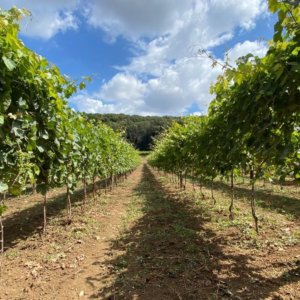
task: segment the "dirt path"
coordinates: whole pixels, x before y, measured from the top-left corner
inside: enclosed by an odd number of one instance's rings
[[[65,229],[60,228],[63,232],[55,232],[55,225],[60,222],[59,217],[49,226],[47,240],[42,244],[39,235],[27,236],[25,241],[16,240],[13,249],[8,250],[5,256],[1,258],[0,299],[79,299],[86,299],[92,297],[97,297],[98,291],[107,284],[106,274],[108,273],[109,266],[102,265],[112,254],[111,249],[112,241],[118,236],[122,220],[126,213],[126,208],[132,197],[133,190],[142,179],[142,164],[119,186],[112,192],[102,196],[100,206],[96,211],[92,204],[88,212],[97,224],[92,232],[91,236],[75,239],[68,240],[69,236],[66,236]],[[80,226],[75,215],[75,219],[70,230]],[[101,273],[101,280],[97,280],[99,272]],[[16,204],[20,211],[20,203]],[[30,218],[29,211],[26,215]]]
[[[76,271],[65,278],[64,276],[57,283],[53,291],[56,295],[56,299],[75,299],[80,298],[84,299],[95,298],[99,298],[99,293],[109,284],[114,280],[114,276],[110,276],[110,271],[114,266],[106,264],[107,260],[116,255],[112,250],[112,243],[117,238],[122,227],[122,221],[126,214],[127,205],[131,202],[133,191],[142,178],[142,166],[139,166],[124,184],[116,189],[113,193],[109,195],[109,203],[105,208],[105,214],[97,217],[97,221],[102,225],[102,229],[96,237],[94,241],[86,241],[84,246],[81,251],[84,256],[84,262]],[[53,293],[47,297],[43,297],[43,299],[53,299]],[[52,281],[46,289],[52,286]]]
[[[25,239],[14,239],[2,260],[2,269],[0,285],[0,299],[34,299],[44,300],[61,299],[105,299],[109,300],[130,299],[146,300],[217,299],[262,299],[293,300],[300,299],[300,245],[290,239],[297,228],[297,224],[269,211],[264,214],[264,230],[261,236],[257,238],[251,236],[251,220],[242,218],[238,226],[228,222],[227,213],[221,205],[224,201],[222,192],[214,191],[219,204],[213,207],[211,199],[203,199],[189,184],[186,191],[180,191],[170,179],[152,170],[147,164],[143,163],[122,183],[113,192],[101,195],[95,204],[91,199],[84,215],[81,214],[80,204],[74,207],[74,219],[71,225],[65,225],[62,214],[51,217],[47,240],[43,242],[36,232],[24,233]],[[270,227],[281,239],[283,226],[291,231],[279,245],[276,234],[266,244],[262,244],[269,234]],[[245,203],[241,202],[239,209],[242,211],[246,209]],[[267,223],[277,218],[280,223]],[[31,211],[26,214],[29,221]],[[250,233],[243,231],[247,227]]]

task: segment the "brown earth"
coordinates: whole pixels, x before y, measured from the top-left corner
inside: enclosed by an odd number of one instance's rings
[[[83,194],[79,192],[74,196],[73,211],[73,220],[71,224],[66,221],[64,205],[65,190],[60,189],[53,191],[50,198],[48,234],[46,238],[41,237],[42,219],[41,197],[37,195],[9,201],[9,210],[4,220],[6,232],[6,252],[1,256],[0,299],[139,299],[143,300],[200,299],[300,299],[300,245],[298,199],[294,196],[284,195],[287,209],[290,202],[293,208],[280,211],[274,206],[281,196],[276,194],[263,195],[264,191],[259,191],[259,212],[261,232],[258,237],[254,232],[247,197],[247,186],[240,186],[237,191],[239,200],[235,204],[235,221],[228,221],[227,204],[229,198],[226,185],[215,185],[213,189],[217,204],[213,206],[209,189],[204,187],[205,198],[188,183],[185,191],[179,190],[171,177],[154,171],[144,162],[130,176],[111,192],[105,193],[103,189],[100,196],[94,201],[91,196],[82,214],[80,200]]]

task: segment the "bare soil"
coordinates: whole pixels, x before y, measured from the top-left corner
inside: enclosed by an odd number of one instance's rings
[[[47,238],[42,236],[42,200],[40,195],[33,195],[8,201],[9,209],[4,218],[6,234],[6,252],[0,257],[1,263],[0,286],[0,299],[139,299],[143,300],[196,299],[300,299],[300,247],[299,200],[296,190],[289,193],[267,191],[261,188],[257,193],[260,235],[255,234],[250,212],[247,183],[236,188],[235,221],[228,221],[229,188],[226,183],[214,183],[213,190],[217,204],[213,205],[210,186],[204,186],[201,194],[198,188],[187,182],[186,190],[180,190],[169,175],[157,173],[144,162],[129,177],[110,192],[105,193],[103,188],[95,201],[91,194],[83,213],[81,203],[82,191],[77,192],[73,200],[73,219],[71,223],[67,222],[63,189],[53,190],[49,202],[49,222]],[[281,208],[281,198],[284,204]]]

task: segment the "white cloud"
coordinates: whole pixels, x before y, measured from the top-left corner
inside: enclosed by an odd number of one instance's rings
[[[148,81],[147,88],[147,93],[145,96],[145,104],[148,109],[152,108],[155,112],[165,114],[184,114],[190,106],[195,102],[199,108],[205,111],[211,99],[211,95],[209,95],[209,87],[216,77],[222,71],[218,67],[214,69],[211,68],[211,61],[199,58],[192,58],[190,59],[185,59],[177,60],[175,64],[164,70],[160,77]]]
[[[3,2],[0,6],[7,10],[13,6],[20,8],[25,8],[31,11],[32,16],[24,19],[21,25],[23,34],[29,36],[33,37],[37,37],[45,39],[49,39],[59,32],[63,32],[69,29],[77,29],[78,25],[77,21],[75,17],[74,12],[78,6],[78,0],[53,0],[49,1],[29,0],[3,0]]]
[[[150,36],[150,37],[163,35],[168,33],[173,30],[174,25],[181,17],[183,12],[189,10],[193,5],[194,1],[192,0],[179,1],[175,0],[153,0],[149,1],[133,0],[117,0],[113,1],[109,0],[103,0],[99,1],[95,0],[90,2],[89,8],[87,12],[89,23],[96,27],[100,27],[106,31],[113,38],[119,35],[122,35],[131,39],[138,39],[139,37]]]
[[[189,114],[189,107],[196,106],[201,114],[205,113],[213,97],[209,92],[210,86],[222,72],[221,66],[212,67],[212,61],[205,57],[193,57],[188,59],[184,58],[176,60],[174,63],[164,67],[160,72],[159,76],[150,79],[143,82],[139,78],[138,73],[134,75],[129,73],[119,73],[101,87],[100,92],[96,94],[106,103],[111,104],[109,112],[113,111],[134,114],[143,114],[162,115],[169,114],[174,115]],[[267,49],[265,44],[255,41],[244,41],[246,42],[236,44],[229,52],[229,56],[232,61],[239,57],[247,54],[251,52],[256,55],[263,56]]]
[[[139,104],[142,100],[145,92],[145,86],[142,82],[132,75],[123,73],[119,73],[108,82],[103,85],[99,96],[105,99],[110,102],[114,102],[116,101],[128,104],[133,103]]]
[[[245,41],[242,43],[237,43],[228,53],[229,63],[233,63],[240,57],[245,55],[249,53],[251,53],[255,56],[262,57],[267,53],[268,47],[266,43],[265,42],[253,41]]]
[[[101,87],[100,91],[92,96],[94,102],[84,94],[75,98],[71,103],[78,109],[82,111],[94,111],[101,112],[105,111],[110,112],[119,112],[131,114],[156,115],[161,115],[170,114],[175,115],[187,113],[187,110],[195,101],[201,110],[206,111],[208,105],[211,98],[209,94],[209,87],[211,83],[221,71],[219,67],[212,70],[210,61],[206,59],[197,58],[193,58],[187,60],[183,59],[165,69],[161,76],[144,82],[131,74],[119,73]],[[206,73],[206,76],[198,76],[202,73]],[[103,100],[95,100],[95,98]]]
[[[171,0],[154,0],[150,1],[132,0],[117,0],[113,1],[109,0],[101,0],[103,1],[92,0],[86,12],[89,23],[96,27],[100,27],[113,37],[120,35],[134,39],[147,36],[161,36],[174,35],[179,31],[186,35],[194,34],[198,32],[204,33],[214,38],[223,32],[232,30],[236,24],[248,30],[255,25],[254,19],[266,9],[266,2],[262,0],[250,0],[246,1],[230,0],[187,0],[183,1]],[[212,25],[214,26],[203,27],[200,25]]]
[[[265,12],[265,2],[261,0],[238,1],[236,0],[212,0],[210,1],[194,1],[194,5],[183,11],[178,19],[174,21],[173,26],[168,32],[164,32],[147,44],[142,46],[143,54],[134,58],[130,65],[122,68],[124,70],[139,73],[147,73],[155,76],[159,76],[162,70],[173,61],[179,59],[195,55],[199,48],[203,48],[207,49],[221,44],[229,40],[233,37],[235,29],[239,26],[245,30],[251,28],[254,24],[255,18]]]
[[[230,32],[237,26],[247,29],[253,27],[255,18],[267,8],[264,0],[250,0],[246,1],[230,0],[187,0],[183,1],[171,0],[154,0],[150,1],[144,0],[100,0],[88,0],[84,1],[76,0],[2,0],[1,6],[6,9],[15,5],[21,8],[28,8],[32,13],[32,20],[26,22],[23,31],[26,35],[50,38],[60,31],[77,28],[78,22],[75,16],[75,12],[84,16],[89,24],[102,29],[112,38],[122,35],[129,39],[137,41],[146,36],[159,39],[154,41],[157,47],[162,38],[164,43],[173,45],[168,52],[173,53],[172,48],[180,49],[192,46],[196,43],[202,43],[202,46],[208,47],[217,43],[219,39],[230,36]]]
[[[3,0],[5,8],[14,4],[20,7],[26,7],[32,11],[33,15],[32,21],[25,21],[23,28],[23,34],[45,38],[50,38],[59,32],[63,32],[70,29],[76,29],[79,25],[76,15],[81,13],[89,24],[104,31],[112,42],[119,36],[123,36],[129,41],[136,51],[129,65],[118,67],[120,72],[99,88],[99,92],[92,95],[80,94],[72,98],[70,102],[77,110],[91,112],[116,112],[146,114],[178,114],[189,113],[189,108],[193,107],[202,113],[206,111],[212,97],[209,93],[209,88],[211,84],[222,71],[220,67],[212,68],[210,60],[196,56],[197,50],[203,48],[212,50],[216,46],[221,44],[233,38],[237,30],[250,30],[255,26],[256,18],[266,13],[266,0],[250,0],[246,1],[230,0],[187,0],[183,1],[171,0],[125,0],[90,0],[86,1],[72,0],[47,0],[43,1],[35,0]],[[262,57],[266,50],[266,45],[255,41],[245,41],[234,46],[229,53],[229,57],[232,63],[240,56],[251,52]]]
[[[93,113],[105,113],[114,112],[114,107],[113,105],[105,104],[99,99],[91,97],[85,93],[81,93],[69,99],[69,102],[72,107],[76,110],[80,112]]]
[[[203,112],[196,111],[196,112],[191,113],[190,116],[203,116],[204,115]]]

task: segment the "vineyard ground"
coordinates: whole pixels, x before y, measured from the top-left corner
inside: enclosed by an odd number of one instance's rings
[[[273,192],[260,188],[258,192],[258,212],[261,232],[258,237],[254,232],[249,205],[249,186],[240,184],[236,189],[235,220],[229,222],[227,210],[230,197],[227,183],[218,182],[212,186],[217,203],[213,207],[210,186],[202,188],[206,198],[203,200],[198,187],[194,188],[189,181],[185,191],[180,190],[169,175],[159,173],[150,168],[145,161],[127,179],[119,184],[112,192],[102,193],[95,202],[90,198],[82,215],[80,201],[74,201],[73,220],[70,225],[66,220],[66,213],[62,199],[65,191],[60,189],[52,191],[49,206],[49,219],[48,234],[46,238],[41,238],[42,218],[41,196],[35,195],[12,201],[4,221],[6,232],[6,253],[1,256],[0,299],[143,299],[147,300],[196,299],[300,299],[300,228],[299,219],[300,211],[296,191],[291,188]],[[74,200],[80,200],[82,193],[77,193]]]

